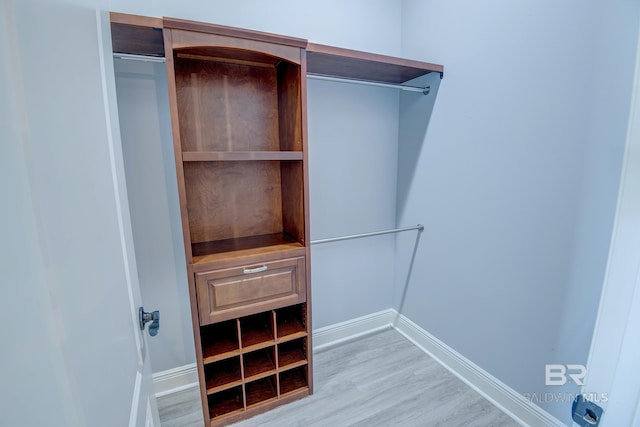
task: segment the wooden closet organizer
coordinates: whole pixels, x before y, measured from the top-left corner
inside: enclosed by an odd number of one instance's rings
[[[307,140],[306,119],[306,73],[369,81],[400,84],[434,71],[442,74],[443,66],[308,43],[307,40],[222,26],[168,18],[163,19],[111,13],[113,53],[166,59],[169,97],[197,364],[204,417],[212,426],[228,424],[313,393]]]

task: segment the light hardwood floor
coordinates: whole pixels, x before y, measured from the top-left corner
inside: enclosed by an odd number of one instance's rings
[[[238,423],[234,427],[275,426],[331,426],[454,426],[519,426],[516,422],[478,394],[394,330],[389,329],[314,354],[315,388],[314,395]],[[198,391],[194,388],[157,399],[162,427],[203,427]]]

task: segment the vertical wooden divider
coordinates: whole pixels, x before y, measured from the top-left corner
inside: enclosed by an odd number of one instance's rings
[[[239,318],[235,319],[237,330],[239,344],[240,354],[240,363],[241,375],[242,383],[241,388],[243,403],[243,407],[246,412],[247,406],[247,400],[245,382],[244,355],[242,351],[243,347],[241,331],[241,323]]]
[[[272,310],[272,322],[274,326],[274,336],[275,340],[274,351],[274,364],[276,368],[276,384],[277,396],[279,400],[281,393],[280,390],[280,377],[279,372],[280,368],[279,363],[279,347],[278,343],[279,335],[277,320],[277,314],[276,310]]]

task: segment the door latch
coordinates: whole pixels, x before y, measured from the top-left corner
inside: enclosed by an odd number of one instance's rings
[[[144,311],[143,307],[139,307],[139,322],[140,330],[144,331],[146,323],[152,322],[149,326],[148,333],[149,331],[150,336],[156,336],[158,332],[159,328],[159,311],[147,312]]]
[[[597,427],[601,420],[603,413],[603,408],[594,403],[584,399],[582,395],[578,394],[576,397],[572,405],[572,417],[576,424],[582,427]]]

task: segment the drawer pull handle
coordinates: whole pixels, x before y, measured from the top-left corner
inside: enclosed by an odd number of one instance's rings
[[[266,271],[268,268],[268,266],[264,265],[263,266],[254,268],[244,268],[243,271],[244,274],[249,274],[261,272]]]

